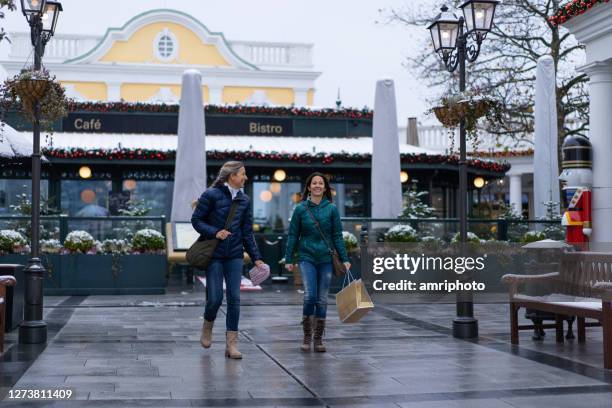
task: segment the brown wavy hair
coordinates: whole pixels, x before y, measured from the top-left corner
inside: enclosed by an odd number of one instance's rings
[[[328,178],[323,174],[319,172],[315,172],[310,174],[306,180],[304,189],[301,197],[302,201],[306,201],[310,194],[308,189],[314,177],[318,176],[322,178],[324,182],[325,190],[323,195],[330,203],[333,202],[331,187]]]

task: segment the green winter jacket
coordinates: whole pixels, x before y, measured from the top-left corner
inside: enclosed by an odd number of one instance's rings
[[[286,263],[295,263],[303,261],[309,261],[315,264],[327,262],[331,262],[331,256],[328,248],[306,207],[307,205],[316,219],[328,242],[335,248],[343,262],[349,262],[343,239],[340,217],[337,207],[324,197],[318,205],[309,200],[303,201],[294,209],[291,219],[285,256]],[[294,256],[297,248],[298,257]]]

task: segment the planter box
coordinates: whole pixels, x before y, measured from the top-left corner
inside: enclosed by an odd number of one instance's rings
[[[60,284],[59,288],[49,288],[45,287],[45,294],[50,295],[82,295],[103,294],[107,291],[115,289],[113,275],[111,270],[112,266],[112,256],[108,255],[99,255],[72,254],[68,255],[62,255],[59,272],[55,277],[56,283],[58,279]]]
[[[165,293],[167,269],[167,264],[166,255],[150,254],[142,254],[138,255],[129,255],[119,257],[120,261],[120,267],[116,281],[118,287],[122,289],[144,289],[157,290],[155,293]],[[145,287],[142,286],[146,283]]]
[[[115,256],[107,255],[96,255],[74,254],[69,255],[49,254],[41,254],[41,260],[45,269],[43,295],[59,295],[63,296],[76,295],[161,294],[165,293],[167,265],[167,260],[165,254],[140,254]],[[30,259],[29,255],[8,254],[0,257],[0,263],[11,264],[21,264],[25,267]],[[25,288],[25,279],[17,277],[18,281],[17,285],[20,289]]]
[[[108,295],[131,294],[165,294],[167,262],[166,255],[150,254],[126,255],[113,256],[109,255],[97,255],[71,254],[58,256],[59,260],[59,268],[54,264],[52,273],[46,273],[44,295]]]
[[[56,254],[41,254],[41,261],[45,269],[44,279],[43,286],[43,293],[46,294],[47,288],[60,288],[61,284],[60,280],[61,274],[60,272],[62,255]]]

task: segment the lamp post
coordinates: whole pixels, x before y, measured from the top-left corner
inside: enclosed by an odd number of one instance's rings
[[[474,62],[480,53],[481,43],[491,29],[498,0],[467,0],[460,7],[463,12],[463,16],[459,18],[445,6],[441,7],[441,12],[427,28],[430,30],[435,51],[441,58],[449,72],[453,72],[459,67],[459,88],[461,93],[465,91],[466,78],[465,61]],[[478,323],[473,314],[473,297],[471,292],[458,292],[456,309],[457,315],[453,322],[453,336],[459,338],[474,338],[478,336]],[[467,241],[467,174],[465,118],[460,121],[459,180],[459,200],[460,242],[464,245]]]
[[[36,344],[45,343],[47,339],[47,327],[42,318],[43,302],[43,278],[45,270],[39,258],[40,198],[41,166],[40,139],[40,106],[39,101],[34,101],[33,141],[32,168],[31,172],[32,180],[31,233],[31,257],[25,270],[26,279],[25,290],[24,320],[19,329],[19,343]],[[42,66],[41,60],[44,53],[45,46],[54,33],[59,13],[63,10],[60,2],[41,0],[21,0],[21,9],[30,26],[31,42],[34,49],[34,71],[40,71]]]

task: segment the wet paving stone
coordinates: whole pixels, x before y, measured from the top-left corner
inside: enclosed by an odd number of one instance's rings
[[[259,293],[243,293],[239,345],[245,357],[241,360],[229,360],[224,356],[225,306],[221,309],[213,331],[213,347],[204,350],[199,343],[203,306],[203,292],[196,288],[160,296],[45,297],[45,314],[57,329],[50,333],[46,347],[27,347],[16,344],[16,333],[9,333],[6,352],[0,358],[0,395],[3,407],[123,407],[134,406],[169,407],[190,406],[297,407],[328,406],[333,407],[422,408],[454,407],[487,408],[566,406],[608,407],[612,393],[612,374],[602,368],[601,328],[587,329],[587,344],[578,344],[574,339],[557,346],[552,330],[541,343],[532,341],[528,332],[521,332],[521,345],[517,348],[509,345],[508,305],[502,302],[475,305],[475,313],[480,322],[480,338],[475,341],[456,340],[450,334],[455,305],[451,303],[380,304],[358,324],[346,325],[339,323],[331,297],[325,339],[328,353],[301,352],[301,294],[289,286],[269,288]],[[71,388],[76,396],[69,401],[17,401],[8,399],[8,390],[22,388]]]

